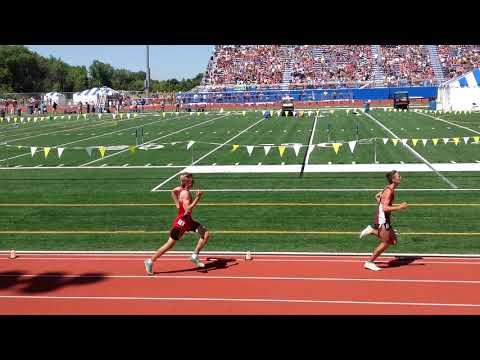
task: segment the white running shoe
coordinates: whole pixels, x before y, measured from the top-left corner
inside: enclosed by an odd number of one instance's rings
[[[361,238],[362,238],[373,233],[376,230],[370,225],[367,226],[367,227],[362,230],[359,236]]]
[[[366,261],[364,265],[364,268],[367,269],[374,271],[380,271],[381,269],[381,268],[377,266],[374,262]]]
[[[192,255],[190,259],[196,266],[200,268],[204,268],[205,266],[205,264],[201,262],[198,258],[198,256]]]
[[[148,275],[154,275],[153,268],[153,263],[151,259],[149,258],[144,261],[145,268]]]

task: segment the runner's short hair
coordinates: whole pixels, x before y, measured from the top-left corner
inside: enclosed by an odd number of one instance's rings
[[[393,170],[389,172],[386,174],[387,181],[389,182],[390,185],[393,181],[393,176],[399,171],[395,170]]]
[[[181,175],[180,176],[180,181],[181,187],[185,187],[189,181],[190,182],[193,178],[193,175],[190,173],[185,173]]]

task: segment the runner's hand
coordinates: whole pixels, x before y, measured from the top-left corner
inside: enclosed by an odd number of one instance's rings
[[[400,205],[401,210],[402,209],[404,209],[408,208],[408,204],[406,202],[402,202]]]
[[[199,197],[200,198],[203,193],[201,190],[198,190],[196,193],[196,197]]]

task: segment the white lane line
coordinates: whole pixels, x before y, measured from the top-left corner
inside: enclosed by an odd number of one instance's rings
[[[257,276],[253,275],[243,276],[229,276],[207,275],[165,275],[158,273],[153,278],[159,280],[161,279],[216,280],[243,280],[288,281],[322,281],[327,282],[331,281],[346,282],[356,282],[407,283],[444,284],[455,284],[480,285],[480,280],[453,280],[431,279],[401,279],[379,278],[347,278],[325,277],[300,277],[290,276],[286,277],[278,276]],[[124,279],[151,278],[153,277],[148,275],[106,275],[60,274],[0,274],[0,278],[16,277],[37,278],[101,278]]]
[[[140,300],[149,301],[191,301],[214,302],[252,302],[256,303],[260,302],[267,303],[301,303],[324,304],[346,304],[369,305],[382,305],[407,306],[442,307],[480,307],[480,304],[454,303],[436,303],[414,302],[365,301],[328,300],[294,299],[276,299],[272,298],[268,299],[262,298],[218,298],[196,297],[137,297],[115,296],[50,296],[14,295],[10,296],[1,294],[0,299],[31,299],[54,300],[106,300],[110,301],[117,300],[131,300],[136,301]]]
[[[226,141],[222,144],[219,145],[215,148],[192,163],[191,166],[192,166],[199,162],[227,144],[228,143],[244,133],[253,127],[262,122],[263,119],[260,119],[243,130]],[[156,190],[162,187],[162,186],[170,181],[188,168],[189,167],[186,168],[181,170],[164,181],[151,190],[152,191],[158,191]]]
[[[318,116],[315,116],[313,128],[313,131],[311,130],[310,129],[311,133],[308,146],[307,148],[307,152],[305,162],[305,167],[308,165],[309,161],[310,154],[311,154],[313,150],[311,147],[313,143],[314,136],[317,122],[318,118]]]
[[[458,187],[452,182],[432,166],[432,165],[428,160],[423,157],[411,147],[407,144],[402,143],[404,147],[405,147],[413,154],[419,159],[422,161],[433,171],[444,181],[452,188],[457,189]],[[388,132],[401,142],[401,138],[399,137],[379,121],[372,116],[368,113],[363,113],[364,115],[368,117],[383,128],[385,130]]]
[[[144,143],[144,144],[148,144],[161,139],[174,135],[188,129],[203,125],[203,124],[207,123],[226,117],[226,115],[224,115],[219,117],[196,124],[176,131],[162,136],[151,140]],[[103,158],[101,158],[79,165],[83,167],[101,160],[103,160],[110,157],[118,155],[127,151],[129,151],[129,149],[125,149],[112,154],[108,155]]]

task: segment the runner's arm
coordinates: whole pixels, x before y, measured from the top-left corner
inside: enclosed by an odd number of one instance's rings
[[[199,201],[202,194],[202,192],[201,191],[197,191],[197,195],[193,201],[191,202],[188,196],[188,192],[186,191],[182,191],[182,193],[180,195],[180,199],[183,203],[183,207],[184,207],[186,213],[191,211],[197,204]]]
[[[181,190],[182,189],[178,186],[171,190],[171,192],[172,198],[175,204],[176,208],[179,208],[179,194]]]
[[[384,192],[380,201],[383,206],[383,210],[387,212],[397,211],[400,210],[404,209],[408,207],[407,203],[404,202],[399,205],[389,205],[391,198],[392,194],[393,194],[391,190],[387,188]]]

